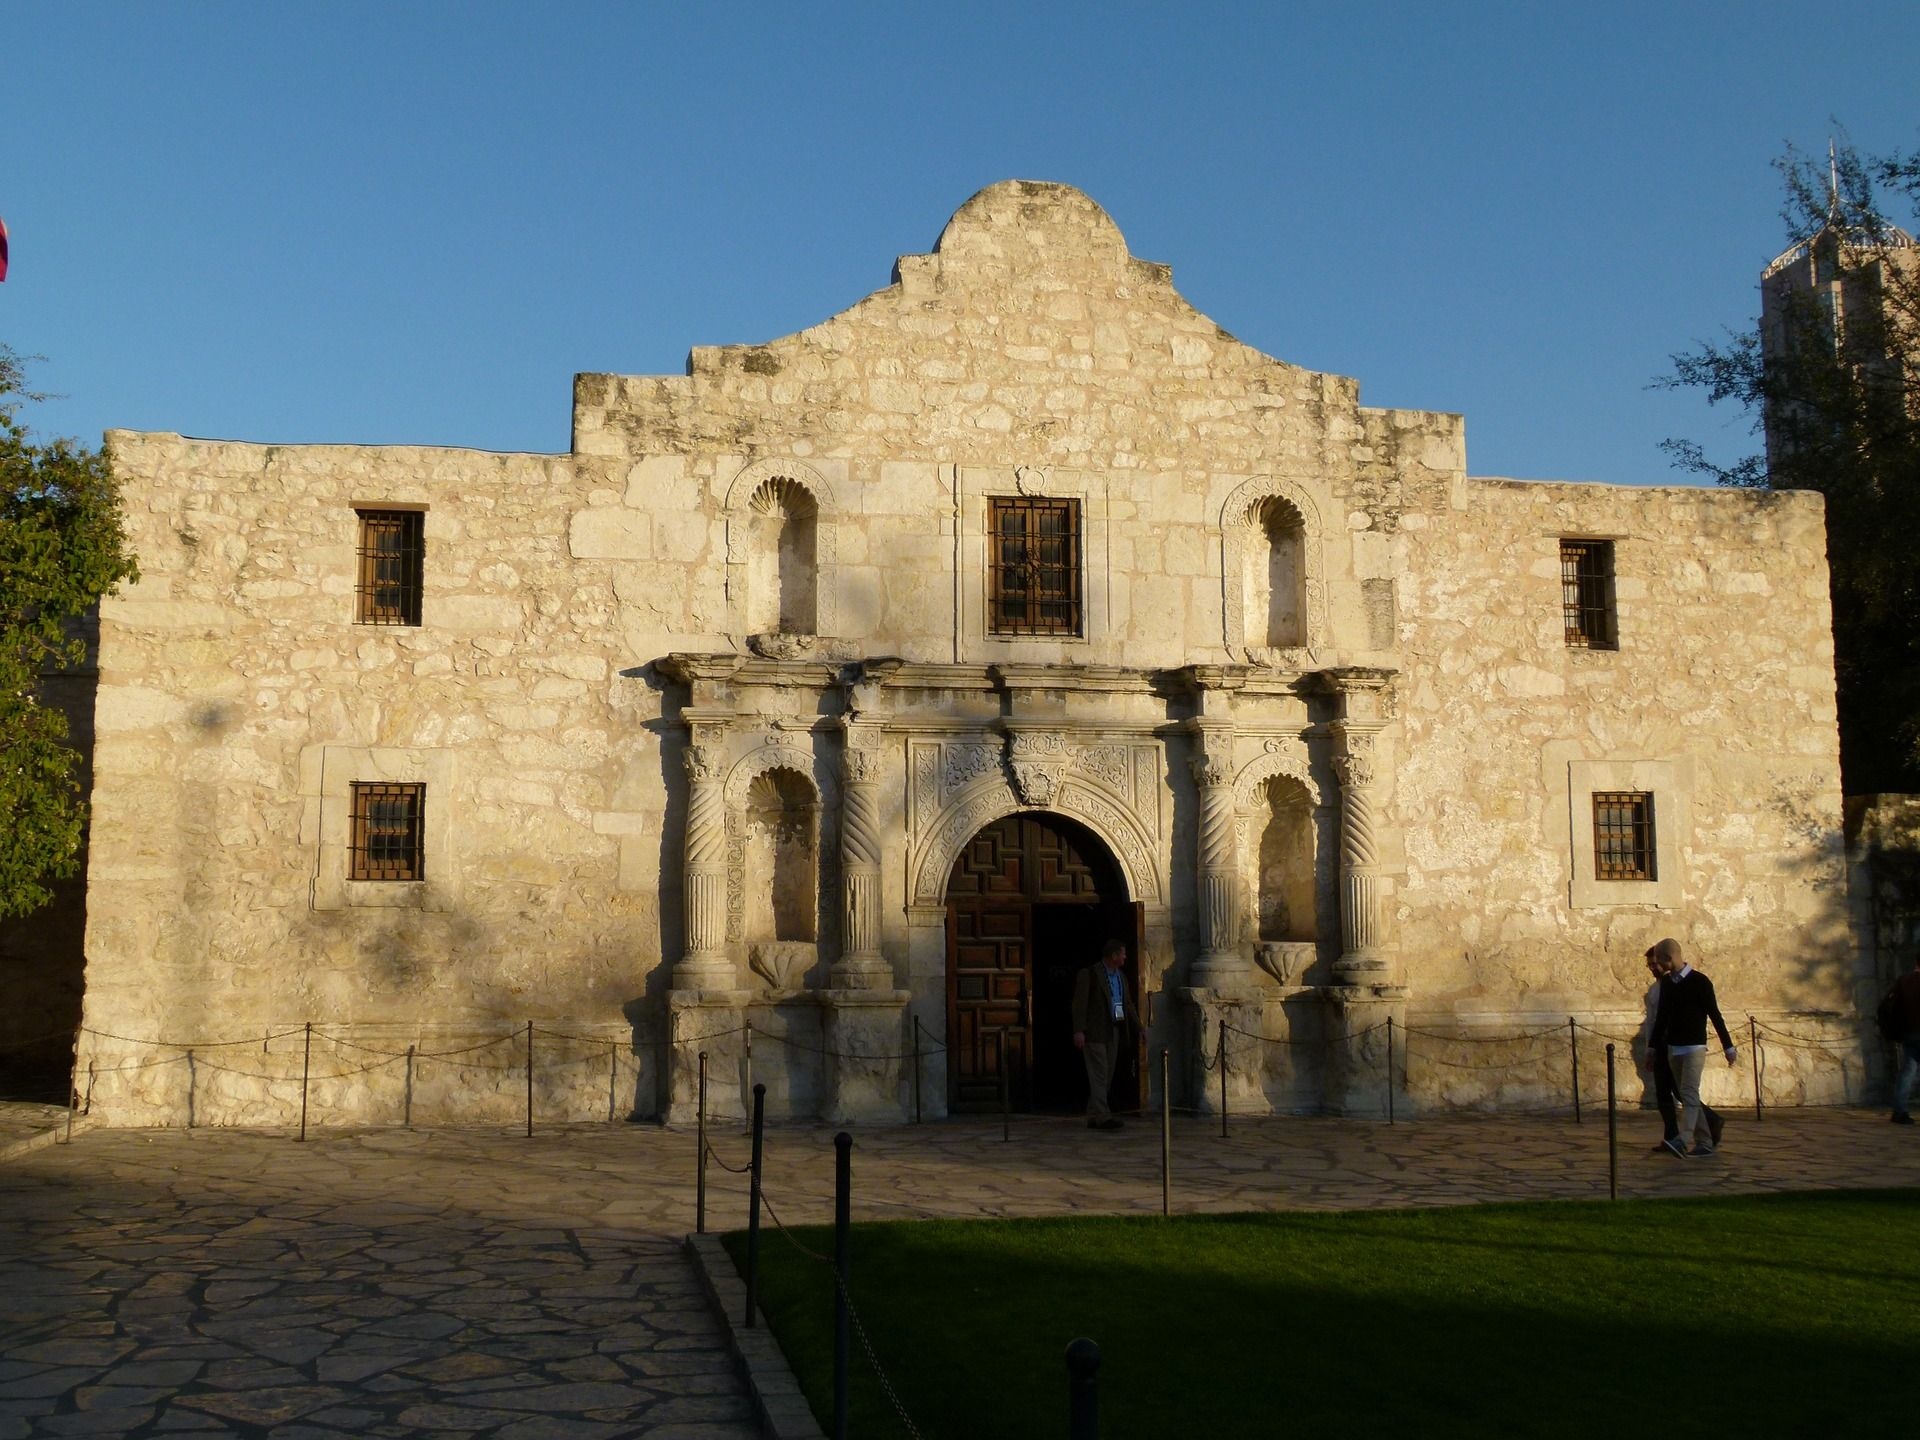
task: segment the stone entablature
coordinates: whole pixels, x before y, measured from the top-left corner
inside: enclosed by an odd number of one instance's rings
[[[269,446],[114,433],[143,580],[103,606],[86,1004],[93,1030],[163,1040],[317,1020],[343,1028],[538,1025],[587,1036],[626,1016],[637,1114],[684,1116],[694,1036],[776,1035],[752,1062],[786,1114],[905,1114],[908,1082],[895,1059],[914,1037],[947,1037],[949,873],[972,837],[1008,815],[1056,816],[1110,854],[1132,931],[1155,1043],[1174,1047],[1181,1103],[1200,1103],[1220,1018],[1266,1039],[1234,1102],[1280,1108],[1370,1106],[1383,1019],[1434,1031],[1550,1012],[1608,1023],[1638,997],[1639,951],[1665,933],[1692,944],[1732,1005],[1778,1015],[1846,1014],[1849,992],[1823,525],[1817,497],[1468,479],[1459,416],[1361,406],[1356,382],[1291,367],[1235,340],[1179,298],[1166,267],[1134,259],[1100,207],[1068,187],[1009,181],[969,200],[930,255],[902,258],[894,284],[818,326],[764,345],[696,349],[685,377],[577,377],[572,452],[554,457],[395,447]],[[993,501],[1031,502],[1069,517],[1074,622],[1042,635],[997,620],[992,556]],[[340,784],[385,779],[425,788],[424,882],[342,881]],[[355,624],[356,507],[420,508],[426,558],[418,627]],[[1560,540],[1609,545],[1618,650],[1565,644]],[[1657,876],[1593,879],[1592,791],[1651,795]],[[109,1119],[178,1122],[174,1073],[111,1069],[95,1100]],[[1532,1091],[1460,1084],[1440,1062],[1412,1070],[1410,1102],[1479,1104]],[[285,1077],[235,1089],[221,1116],[285,1117]],[[934,1052],[922,1077],[929,1114],[945,1107],[946,1059]]]

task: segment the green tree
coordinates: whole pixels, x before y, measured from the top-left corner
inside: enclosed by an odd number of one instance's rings
[[[1764,448],[1721,466],[1689,440],[1667,440],[1663,446],[1680,466],[1730,486],[1819,491],[1826,499],[1843,781],[1847,794],[1920,790],[1920,569],[1912,549],[1920,531],[1920,248],[1882,211],[1882,196],[1920,210],[1920,154],[1864,157],[1848,144],[1817,158],[1790,149],[1775,164],[1786,192],[1782,212],[1793,246],[1763,278],[1763,316],[1744,331],[1672,356],[1673,369],[1658,385],[1703,390],[1711,403],[1747,409]]]
[[[0,344],[0,816],[0,918],[27,914],[51,898],[46,882],[72,875],[79,866],[86,813],[64,714],[39,703],[42,674],[81,662],[85,646],[71,635],[70,625],[122,581],[137,579],[137,567],[123,536],[119,493],[107,451],[91,452],[65,439],[37,444],[19,417],[22,403],[40,398],[27,390],[21,357]]]

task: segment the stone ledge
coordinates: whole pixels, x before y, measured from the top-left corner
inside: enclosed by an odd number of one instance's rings
[[[688,1234],[684,1246],[697,1271],[703,1289],[725,1327],[729,1346],[751,1393],[763,1434],[773,1440],[824,1440],[824,1433],[816,1420],[782,1351],[760,1315],[758,1328],[747,1330],[739,1322],[745,1306],[745,1283],[715,1234]]]

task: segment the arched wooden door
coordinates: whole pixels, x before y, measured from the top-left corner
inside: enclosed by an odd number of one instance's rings
[[[1127,981],[1139,997],[1136,920],[1117,867],[1103,843],[1084,827],[1057,815],[1030,812],[1006,816],[977,833],[954,862],[947,890],[948,1069],[950,1110],[956,1113],[994,1112],[1000,1105],[1001,1060],[1004,1054],[1010,1105],[1016,1110],[1073,1111],[1085,1105],[1085,1071],[1072,1044],[1071,999],[1075,972],[1098,961],[1101,944],[1111,936],[1128,943]],[[1117,1109],[1138,1105],[1136,1068],[1124,1065],[1111,1095]]]

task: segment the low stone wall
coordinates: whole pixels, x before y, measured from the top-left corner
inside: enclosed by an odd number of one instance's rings
[[[107,1124],[168,1127],[219,1126],[283,1128],[306,1122],[310,1127],[511,1125],[526,1123],[529,1107],[527,1027],[453,1028],[418,1031],[389,1025],[315,1024],[296,1022],[269,1027],[260,1037],[186,1045],[86,1033],[75,1087],[91,1117]],[[657,1113],[663,1041],[627,1026],[584,1025],[534,1026],[531,1101],[533,1124],[652,1117]]]

